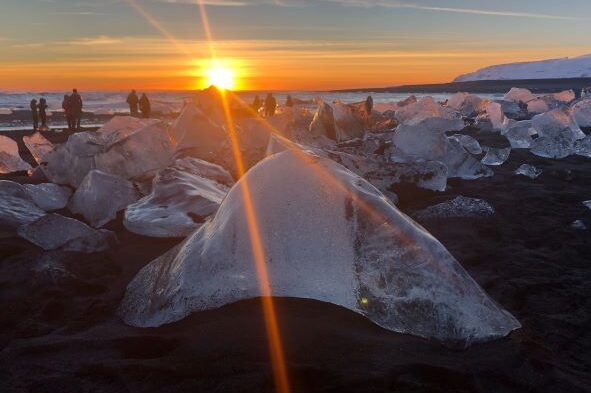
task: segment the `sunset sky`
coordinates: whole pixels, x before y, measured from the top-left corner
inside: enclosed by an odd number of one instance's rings
[[[217,58],[237,71],[239,89],[308,90],[388,86],[413,83],[449,82],[459,74],[492,64],[589,54],[591,50],[591,0],[423,0],[390,1],[385,0],[204,0]],[[185,89],[200,88],[211,56],[196,0],[2,0],[0,14],[0,90],[58,90],[76,86],[81,89]]]

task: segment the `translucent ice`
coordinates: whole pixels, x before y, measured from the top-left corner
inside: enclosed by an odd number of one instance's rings
[[[548,137],[555,138],[561,135],[573,141],[578,139],[582,139],[585,135],[571,116],[570,111],[564,108],[558,108],[548,112],[534,116],[532,120],[532,126],[541,137]]]
[[[591,158],[591,135],[587,135],[585,138],[575,141],[574,146],[574,150],[575,154],[582,156]]]
[[[396,118],[401,124],[412,125],[417,125],[425,120],[434,118],[456,122],[450,124],[458,124],[458,122],[461,118],[460,114],[454,109],[442,106],[429,96],[427,96],[422,98],[418,101],[399,108],[396,112]],[[458,130],[457,126],[445,130],[443,131],[454,130]]]
[[[591,127],[591,98],[587,98],[580,101],[573,105],[571,111],[573,116],[577,123],[581,127]]]
[[[532,135],[537,132],[532,128],[532,122],[529,120],[525,120],[512,123],[505,129],[504,134],[510,143],[512,148],[529,148],[533,142]]]
[[[35,160],[37,164],[41,164],[45,162],[50,153],[54,150],[54,145],[48,140],[39,132],[37,132],[30,136],[23,136],[23,142],[28,149]]]
[[[347,140],[363,136],[366,118],[358,106],[343,103],[337,100],[333,105],[333,113],[339,136],[339,140]]]
[[[8,137],[0,135],[0,174],[4,174],[22,171],[28,171],[32,169],[30,165],[27,162],[23,161],[19,154],[18,147],[17,143],[12,139]]]
[[[490,216],[494,214],[495,210],[487,201],[480,199],[457,196],[454,199],[428,207],[415,213],[414,216],[418,219],[465,218]]]
[[[560,135],[556,137],[541,137],[534,140],[530,147],[530,152],[538,156],[542,157],[559,159],[564,158],[574,153],[575,149],[573,139],[564,135]]]
[[[477,155],[482,153],[483,151],[481,147],[479,142],[474,138],[468,135],[462,134],[454,134],[451,138],[457,139],[461,144],[469,153]]]
[[[328,104],[323,101],[319,101],[317,110],[311,123],[309,127],[310,134],[314,137],[321,137],[323,136],[333,140],[338,140],[337,129],[333,110]]]
[[[518,88],[512,87],[509,92],[504,95],[504,100],[508,101],[512,101],[518,103],[527,103],[533,100],[537,97],[532,94],[530,90],[522,88]]]
[[[526,176],[532,179],[534,179],[541,175],[542,171],[542,170],[539,169],[532,165],[526,164],[522,164],[515,172],[516,175],[521,175]]]
[[[100,227],[112,220],[116,218],[117,212],[124,209],[129,205],[138,200],[140,196],[131,182],[119,176],[108,174],[98,170],[92,170],[86,176],[70,201],[69,208],[71,212],[83,215],[86,221],[90,223],[93,227]]]
[[[44,216],[35,221],[26,224],[19,227],[18,232],[19,236],[46,250],[52,250],[61,249],[67,251],[72,251],[88,253],[98,252],[107,250],[117,242],[116,237],[114,233],[103,229],[99,230],[95,230],[82,222],[77,220],[52,213]]]
[[[153,181],[151,194],[126,208],[125,214],[124,225],[130,231],[147,236],[158,237],[184,237],[190,234],[201,225],[207,217],[215,213],[234,181],[226,170],[217,165],[193,158],[185,158],[176,161],[174,165],[158,172]]]
[[[502,165],[509,157],[512,148],[499,148],[485,147],[484,149],[486,153],[482,160],[482,164],[497,166]]]
[[[240,300],[262,296],[257,267],[265,267],[272,296],[308,298],[336,304],[363,315],[382,327],[394,331],[440,340],[467,343],[501,337],[520,327],[519,322],[490,299],[446,249],[420,226],[401,213],[373,186],[331,160],[284,151],[267,158],[249,171],[232,189],[221,205],[214,219],[205,224],[181,244],[144,267],[128,286],[119,313],[126,323],[136,326],[153,327],[180,320],[193,312],[217,308]],[[252,207],[257,218],[256,235],[248,214]],[[254,235],[265,255],[253,254]],[[245,199],[244,184],[248,184],[249,198]]]
[[[460,112],[463,116],[470,117],[475,117],[479,114],[485,110],[486,101],[479,97],[475,95],[467,93],[460,92],[453,95],[449,98],[447,102],[447,106],[456,110]]]
[[[582,202],[584,206],[585,206],[590,209],[591,209],[591,200],[587,200]]]

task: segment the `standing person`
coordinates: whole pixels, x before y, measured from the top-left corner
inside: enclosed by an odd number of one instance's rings
[[[268,93],[268,94],[265,100],[265,116],[267,117],[271,117],[275,115],[277,104],[276,100],[271,93]]]
[[[133,91],[128,95],[126,102],[129,104],[130,112],[131,116],[136,116],[138,113],[138,104],[139,100],[138,98],[135,90],[131,90]]]
[[[42,131],[47,129],[47,117],[46,110],[48,107],[47,103],[45,98],[41,98],[38,105],[39,116],[41,123],[41,127]]]
[[[293,107],[294,105],[293,99],[292,99],[291,95],[288,95],[286,99],[286,107]]]
[[[63,107],[65,117],[67,121],[68,126],[68,130],[72,131],[73,127],[72,121],[71,104],[71,98],[69,95],[65,95],[62,102],[62,109]]]
[[[373,108],[374,103],[373,100],[372,96],[368,96],[365,102],[365,109],[368,116],[368,117],[371,115]]]
[[[77,89],[73,89],[73,92],[70,97],[70,104],[72,120],[72,126],[74,130],[80,130],[80,123],[82,112],[83,106],[83,102],[81,97],[78,93]]]
[[[257,113],[260,108],[262,103],[260,97],[257,95],[256,95],[252,104],[252,107],[256,114]]]
[[[149,118],[151,114],[151,105],[149,100],[145,93],[143,93],[139,101],[139,106],[142,113],[142,117],[145,118]]]
[[[33,124],[33,130],[37,132],[39,125],[38,104],[36,99],[32,99],[30,103],[30,107],[32,116]]]

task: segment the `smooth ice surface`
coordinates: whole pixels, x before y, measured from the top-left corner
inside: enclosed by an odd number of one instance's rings
[[[10,236],[16,234],[17,228],[21,225],[32,222],[47,214],[35,204],[29,194],[23,186],[14,182],[6,180],[0,180],[0,237],[6,235]]]
[[[523,164],[518,168],[516,169],[515,174],[517,175],[521,175],[526,176],[532,179],[536,178],[542,174],[542,170],[539,169],[532,165],[528,164]]]
[[[334,140],[340,140],[337,131],[334,113],[332,107],[323,101],[319,101],[317,110],[309,127],[310,134],[314,137],[325,137]]]
[[[335,123],[338,129],[339,140],[347,140],[364,136],[364,130],[365,120],[361,111],[361,108],[357,105],[345,104],[337,100],[332,106]]]
[[[571,111],[574,118],[577,123],[580,127],[591,127],[591,98],[581,100],[573,105]]]
[[[509,92],[504,95],[504,100],[519,103],[527,103],[537,98],[532,93],[530,90],[523,88],[518,88],[512,87]]]
[[[499,148],[485,147],[484,149],[486,153],[482,160],[482,164],[497,166],[501,165],[508,159],[511,152],[511,148]]]
[[[460,196],[458,196],[453,199],[439,204],[428,207],[415,213],[413,216],[420,220],[421,219],[462,218],[483,217],[494,215],[495,209],[485,200]]]
[[[141,128],[131,131],[106,133],[92,132],[82,132],[71,135],[66,143],[58,146],[47,156],[47,165],[41,166],[48,179],[53,183],[62,184],[68,184],[77,188],[90,170],[96,169],[129,179],[135,177],[141,176],[167,166],[170,162],[173,154],[173,148],[165,126],[162,122],[148,124]]]
[[[510,143],[512,148],[529,148],[533,142],[532,135],[535,135],[536,133],[532,126],[532,121],[527,120],[512,123],[504,130],[504,135]]]
[[[488,100],[484,106],[484,114],[481,115],[481,118],[487,118],[491,122],[493,130],[498,130],[502,129],[503,125],[505,124],[506,118],[500,103],[489,101]]]
[[[532,100],[527,103],[527,111],[531,114],[539,114],[544,113],[550,110],[550,107],[547,101],[542,98],[537,98]]]
[[[532,117],[532,127],[537,132],[540,137],[546,137],[555,138],[559,136],[563,136],[572,140],[582,139],[585,135],[571,116],[570,111],[564,108],[558,108],[548,112]]]
[[[483,152],[482,148],[479,142],[474,138],[468,135],[462,134],[455,134],[451,137],[459,141],[460,143],[469,153],[477,155]]]
[[[37,163],[38,164],[45,162],[50,153],[54,150],[55,146],[48,140],[39,132],[37,132],[30,136],[23,136],[23,142]]]
[[[556,137],[540,137],[535,139],[530,146],[530,152],[538,156],[542,157],[558,159],[564,158],[574,153],[575,149],[573,139],[564,135],[560,135]]]
[[[447,102],[447,106],[456,110],[460,112],[463,116],[470,117],[474,117],[476,116],[485,110],[486,100],[483,99],[475,95],[467,93],[460,92],[453,95],[449,98]]]
[[[65,208],[72,193],[70,188],[51,183],[44,183],[42,184],[24,184],[23,186],[26,190],[35,204],[45,211],[51,211]]]
[[[121,177],[96,170],[92,170],[86,176],[70,201],[69,208],[71,212],[83,215],[86,221],[94,227],[98,228],[115,219],[118,211],[122,210],[140,198],[139,192],[135,189],[132,183]]]
[[[20,157],[17,143],[12,139],[8,137],[0,135],[0,174],[6,174],[21,171],[28,171],[32,169],[31,166]]]
[[[128,116],[114,116],[95,132],[100,133],[113,139],[114,140],[118,140],[124,138],[136,130],[150,124],[158,123],[158,119],[147,119]]]
[[[92,228],[80,221],[53,213],[41,217],[37,220],[21,226],[18,230],[19,236],[46,250],[52,250],[61,249],[67,251],[72,251],[88,253],[98,252],[107,250],[117,242],[116,237],[114,233],[105,229],[97,230]]]
[[[231,190],[212,221],[208,222],[177,247],[144,267],[128,286],[119,313],[127,324],[145,327],[158,326],[179,320],[194,312],[216,308],[235,301],[261,296],[249,225],[245,214],[244,183],[248,184],[257,222],[257,233],[262,247],[271,291],[274,296],[309,298],[340,305],[363,315],[386,329],[434,339],[467,343],[501,337],[520,327],[519,322],[490,299],[445,248],[425,230],[395,208],[376,188],[333,161],[310,155],[303,157],[292,151],[285,151],[267,158],[249,171]],[[328,175],[334,182],[326,181]]]
[[[463,128],[463,123],[460,114],[453,108],[444,107],[438,103],[430,96],[425,96],[415,103],[411,103],[398,109],[395,114],[396,118],[401,124],[412,125],[416,125],[426,120],[431,120],[433,130],[448,131],[459,130]],[[432,119],[440,119],[437,123],[442,125],[439,127],[433,127],[436,125]]]
[[[458,177],[466,179],[473,179],[492,175],[492,170],[481,163],[466,151],[458,140],[446,137],[443,132],[433,132],[428,125],[428,120],[418,125],[413,126],[403,125],[399,126],[393,136],[393,143],[398,150],[405,155],[414,159],[420,159],[432,161],[440,161],[448,167],[448,177]]]
[[[128,206],[125,212],[124,225],[128,230],[142,235],[156,237],[186,237],[200,226],[206,218],[216,212],[220,204],[233,183],[233,179],[226,170],[219,166],[200,160],[188,157],[181,160],[177,160],[174,165],[159,172],[154,179],[151,194]]]

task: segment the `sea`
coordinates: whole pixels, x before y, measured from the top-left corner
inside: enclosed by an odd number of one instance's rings
[[[61,127],[65,124],[51,122],[52,113],[62,111],[61,106],[63,97],[70,92],[0,92],[0,131],[20,129],[27,127],[30,122],[27,116],[17,116],[18,112],[29,109],[29,104],[32,99],[46,98],[49,107],[48,112],[50,127]],[[82,122],[87,126],[99,126],[111,115],[129,113],[126,98],[130,91],[79,91],[84,101],[84,111],[98,115]],[[360,102],[365,100],[368,95],[372,96],[375,103],[397,102],[406,99],[412,93],[356,92],[297,91],[274,91],[273,94],[281,106],[288,95],[303,100],[311,100],[318,97],[329,103],[338,100],[347,103]],[[165,114],[178,113],[182,108],[184,103],[192,99],[194,92],[188,91],[146,91],[147,95],[150,99],[153,111]],[[250,103],[257,94],[263,99],[267,92],[238,92],[239,97]],[[440,102],[446,99],[453,93],[445,94],[423,94],[413,94],[418,98],[429,95]],[[481,94],[482,98],[498,99],[502,98],[502,94]]]

